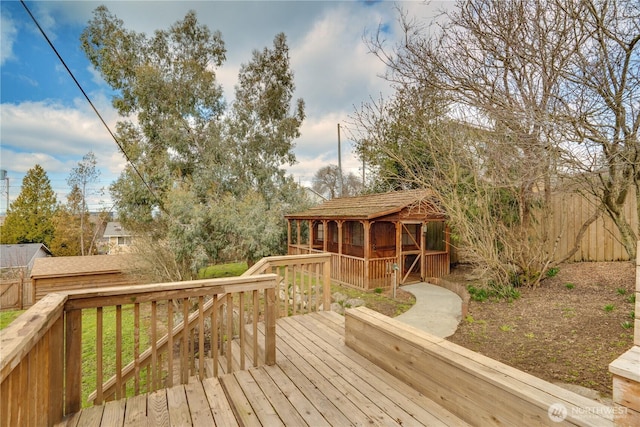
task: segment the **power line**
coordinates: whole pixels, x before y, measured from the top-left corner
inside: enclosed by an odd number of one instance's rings
[[[56,55],[87,101],[106,129],[125,157],[127,161],[131,166],[161,208],[162,208],[162,203],[151,187],[146,181],[135,165],[130,159],[124,148],[120,143],[103,118],[73,73],[68,66],[35,17],[25,3],[24,0],[19,0],[45,39]]]

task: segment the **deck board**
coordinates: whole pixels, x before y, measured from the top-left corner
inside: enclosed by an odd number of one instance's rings
[[[276,365],[258,367],[223,375],[219,378],[193,379],[190,383],[83,410],[65,420],[80,425],[99,425],[100,421],[109,425],[200,426],[300,426],[387,425],[408,426],[418,425],[441,426],[466,424],[434,402],[344,345],[344,317],[331,312],[321,312],[278,319],[277,324]]]
[[[148,410],[147,414],[149,426],[166,427],[170,426],[169,418],[166,389],[162,389],[151,393],[148,396],[148,401],[147,406]]]

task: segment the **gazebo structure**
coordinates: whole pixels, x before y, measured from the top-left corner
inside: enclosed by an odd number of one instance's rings
[[[423,280],[428,277],[440,277],[450,272],[450,251],[449,230],[445,221],[445,215],[433,193],[427,190],[412,190],[333,199],[305,211],[286,215],[288,222],[288,251],[289,255],[319,252],[328,252],[332,254],[331,266],[331,279],[340,283],[365,290],[391,287],[394,283],[402,285]]]

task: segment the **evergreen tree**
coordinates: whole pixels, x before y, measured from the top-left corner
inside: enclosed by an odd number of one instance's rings
[[[291,102],[295,87],[289,61],[289,52],[284,33],[274,37],[273,47],[254,52],[251,61],[241,67],[235,100],[228,111],[215,71],[225,60],[225,49],[221,34],[199,24],[193,11],[166,30],[155,30],[153,37],[127,30],[122,21],[100,6],[82,35],[82,47],[90,61],[116,93],[113,104],[122,117],[117,129],[117,136],[131,162],[110,189],[118,208],[118,216],[127,229],[157,245],[153,252],[174,255],[171,263],[163,255],[165,278],[175,280],[196,276],[199,267],[226,256],[243,257],[250,262],[266,254],[282,253],[286,248],[280,232],[273,232],[274,223],[286,232],[283,212],[301,202],[292,198],[302,193],[291,190],[291,178],[286,176],[283,166],[294,162],[293,140],[299,136],[299,128],[304,117],[304,103],[300,100]],[[252,204],[265,207],[264,211],[250,208]],[[245,215],[242,222],[234,215]]]
[[[67,204],[58,207],[53,218],[54,227],[55,227],[54,237],[49,248],[55,256],[78,256],[82,255],[80,234],[81,226],[82,209],[81,207],[83,198],[81,191],[77,185],[74,185],[71,192],[67,195]]]
[[[54,235],[53,215],[55,211],[57,202],[56,197],[46,173],[42,167],[36,164],[33,168],[28,171],[22,182],[22,190],[14,202],[10,205],[2,231],[1,241],[6,244],[29,243],[43,243],[49,247]]]

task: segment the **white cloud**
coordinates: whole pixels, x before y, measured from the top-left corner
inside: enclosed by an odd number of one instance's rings
[[[354,9],[354,5],[347,3],[338,3],[337,6],[326,10],[319,20],[314,23],[310,30],[300,42],[293,44],[291,55],[298,91],[303,98],[308,101],[308,111],[313,112],[339,111],[350,112],[354,104],[358,103],[385,84],[376,76],[384,70],[384,65],[368,52],[362,40],[364,29],[372,25],[376,26],[381,18],[374,8]]]
[[[0,65],[3,65],[7,61],[15,58],[13,48],[17,35],[17,29],[15,24],[7,13],[3,13],[0,17]]]
[[[85,106],[73,108],[64,106],[48,101],[37,101],[18,104],[0,104],[0,114],[2,118],[2,141],[3,149],[19,152],[42,152],[51,153],[61,159],[81,157],[87,152],[92,150],[96,152],[113,151],[114,144],[107,132],[94,113]],[[109,120],[109,109],[103,105],[101,111],[106,113]]]
[[[329,164],[337,164],[337,123],[344,123],[357,105],[389,91],[389,85],[377,76],[384,72],[384,65],[368,51],[362,39],[365,31],[375,31],[381,23],[391,44],[398,38],[397,12],[393,2],[366,3],[351,1],[240,1],[180,1],[153,2],[149,1],[106,1],[109,10],[124,21],[126,29],[152,34],[155,29],[165,29],[183,17],[189,9],[196,10],[199,21],[213,30],[220,30],[227,47],[227,59],[221,68],[216,70],[218,82],[222,85],[228,102],[232,99],[240,65],[249,61],[253,50],[272,45],[273,37],[279,32],[286,33],[297,88],[295,96],[305,99],[307,116],[294,150],[299,163],[288,169],[302,182],[309,182],[317,170]],[[84,99],[77,98],[73,104],[64,106],[60,101],[34,98],[30,101],[14,104],[3,103],[0,107],[1,128],[0,167],[9,170],[14,184],[36,163],[40,163],[61,188],[69,172],[88,151],[95,152],[101,172],[101,186],[108,186],[119,174],[126,163],[115,144]],[[65,40],[70,27],[84,26],[92,17],[91,12],[103,2],[77,2],[55,1],[36,3],[34,7],[41,24],[57,35],[56,44],[71,55],[78,52],[78,38]],[[89,66],[90,78],[103,92],[90,95],[112,130],[118,117],[107,98],[107,89],[99,74]],[[16,50],[17,25],[3,12],[1,30],[2,48],[0,63],[21,55]],[[342,140],[342,162],[345,172],[361,173],[359,163],[352,152],[352,144],[343,131]],[[435,7],[418,2],[400,2],[402,7],[422,16],[433,16]],[[50,81],[33,82],[45,87]],[[446,1],[435,6],[450,5]]]

